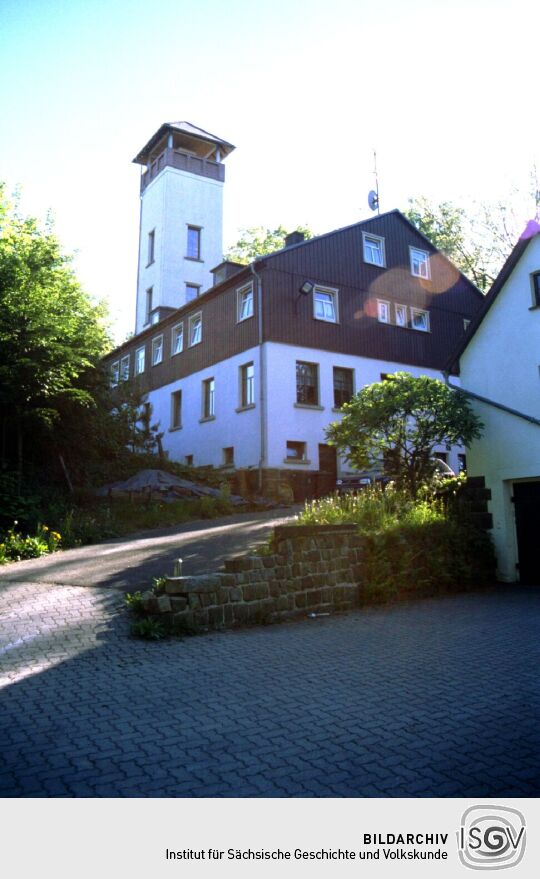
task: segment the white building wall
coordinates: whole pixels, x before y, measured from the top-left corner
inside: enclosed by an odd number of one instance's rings
[[[141,211],[136,328],[136,332],[140,332],[145,324],[146,316],[146,290],[153,286],[153,307],[165,306],[177,308],[185,303],[185,283],[199,284],[202,293],[213,285],[212,269],[222,261],[222,236],[223,182],[172,168],[166,167],[146,188],[141,198]],[[187,260],[187,225],[201,227],[201,261]],[[148,266],[148,234],[155,229],[155,262]]]
[[[268,441],[267,466],[291,469],[301,466],[309,470],[319,470],[318,445],[325,443],[325,429],[331,421],[339,420],[341,416],[333,407],[333,367],[341,367],[354,370],[354,392],[358,391],[365,385],[380,381],[381,373],[404,371],[414,376],[426,376],[442,380],[441,373],[435,370],[392,362],[276,343],[266,343],[266,357],[269,380],[267,395],[268,417]],[[319,364],[319,408],[305,407],[296,405],[296,360]],[[307,442],[307,465],[297,462],[285,462],[287,441]],[[454,446],[448,457],[448,463],[457,472],[459,466],[457,455],[465,449]],[[350,469],[343,465],[344,470]]]
[[[152,406],[152,424],[159,423],[160,430],[164,432],[163,447],[171,459],[183,462],[187,455],[193,455],[193,464],[197,466],[210,465],[217,467],[223,466],[223,448],[233,447],[235,468],[258,467],[260,455],[259,348],[254,348],[148,393],[148,401]],[[240,404],[240,366],[253,361],[255,372],[255,407],[238,411]],[[215,378],[215,419],[201,422],[203,412],[202,382],[211,377]],[[171,393],[182,390],[182,428],[171,430]]]
[[[474,337],[460,359],[461,384],[464,388],[537,418],[540,418],[540,309],[531,309],[532,301],[531,273],[540,270],[540,236],[536,236],[530,244],[484,318]],[[511,501],[513,483],[518,480],[540,479],[540,427],[479,402],[473,402],[473,407],[485,425],[483,437],[472,444],[467,456],[469,475],[485,477],[487,486],[493,492],[490,507],[493,517],[493,536],[498,559],[499,577],[507,582],[517,580],[517,550],[514,507]]]

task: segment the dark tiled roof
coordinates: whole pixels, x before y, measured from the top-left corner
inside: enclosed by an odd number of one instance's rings
[[[141,164],[145,163],[149,153],[165,134],[172,131],[176,131],[207,142],[214,143],[220,146],[224,158],[236,148],[232,144],[186,121],[171,122],[163,123],[142,149],[138,153],[133,162]]]

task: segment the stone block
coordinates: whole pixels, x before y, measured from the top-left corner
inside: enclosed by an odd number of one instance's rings
[[[294,594],[295,604],[297,608],[305,608],[307,604],[307,592],[298,592]]]
[[[201,606],[200,596],[195,593],[191,593],[193,594],[189,594],[188,599],[190,609],[195,609]]]
[[[217,594],[218,599],[218,603],[223,605],[228,603],[230,600],[230,589],[223,586],[221,586]]]
[[[171,604],[170,599],[168,595],[162,595],[156,598],[156,606],[157,612],[162,613],[171,612]]]
[[[208,608],[208,622],[211,627],[222,627],[224,623],[224,614],[222,606],[216,605]]]
[[[275,555],[270,555],[268,556],[263,556],[262,559],[263,563],[263,567],[268,568],[272,568],[274,567],[276,563],[275,559]]]
[[[223,606],[224,624],[227,626],[233,624],[234,618],[234,612],[232,604],[227,604]]]
[[[194,622],[196,626],[200,627],[204,627],[208,626],[209,618],[207,609],[199,609],[193,612]]]
[[[165,590],[166,594],[171,595],[185,594],[187,590],[186,581],[188,581],[192,578],[181,576],[183,577],[166,577]]]
[[[239,603],[232,606],[234,615],[234,621],[240,623],[247,622],[249,614],[248,605],[243,603]]]
[[[239,602],[243,601],[243,595],[242,590],[239,586],[235,586],[229,589],[229,593],[231,602]]]
[[[187,597],[174,597],[174,596],[170,598],[171,610],[174,615],[178,613],[186,610],[187,606]]]
[[[232,574],[220,574],[221,584],[222,587],[234,587],[236,584],[236,575]]]
[[[227,573],[237,573],[249,570],[251,570],[252,567],[250,558],[243,556],[239,556],[225,560],[225,569]]]
[[[243,595],[244,601],[250,602],[257,601],[261,599],[268,598],[269,594],[269,588],[267,583],[259,583],[261,582],[243,586]]]
[[[216,605],[218,602],[217,598],[217,594],[213,592],[206,592],[199,595],[202,607],[208,607],[212,605]]]

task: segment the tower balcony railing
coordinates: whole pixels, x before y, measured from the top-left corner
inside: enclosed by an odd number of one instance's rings
[[[225,178],[225,168],[222,163],[192,155],[173,148],[165,148],[147,167],[141,178],[141,194],[145,190],[149,183],[167,166],[223,182]]]

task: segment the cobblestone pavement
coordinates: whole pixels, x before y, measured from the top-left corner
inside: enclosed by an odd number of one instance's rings
[[[367,610],[270,627],[153,643],[131,640],[119,590],[11,583],[0,588],[0,795],[6,797],[76,796],[81,797],[128,796],[212,797],[405,796],[538,796],[540,792],[539,653],[540,590],[506,586],[493,591]]]

